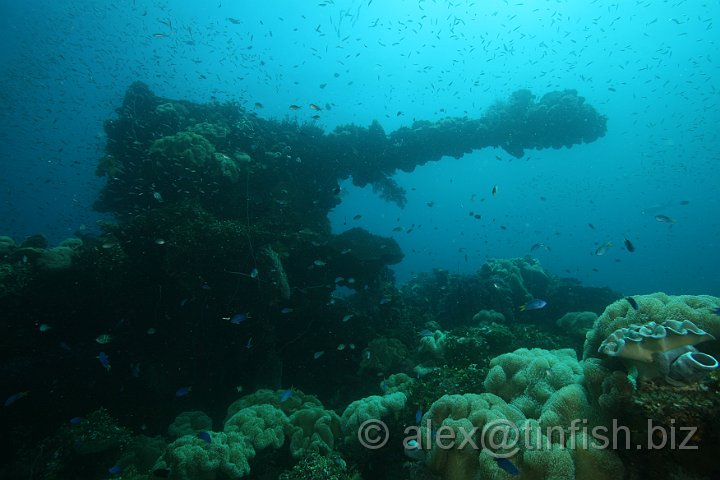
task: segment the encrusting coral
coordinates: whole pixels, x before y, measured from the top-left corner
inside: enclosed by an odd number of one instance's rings
[[[720,304],[720,298],[706,295],[692,295],[670,296],[660,292],[647,295],[638,295],[633,297],[637,305],[637,311],[626,298],[618,300],[607,307],[586,337],[583,358],[597,357],[601,356],[598,352],[602,342],[616,330],[629,327],[633,325],[644,325],[650,322],[661,323],[667,320],[691,321],[694,325],[717,338],[720,337],[720,317],[713,312]]]
[[[599,351],[611,357],[618,357],[637,369],[640,378],[645,379],[662,378],[669,383],[677,384],[684,383],[692,383],[700,379],[708,372],[718,367],[718,361],[711,356],[697,351],[692,345],[716,339],[690,321],[667,320],[661,323],[650,322],[644,325],[634,325],[616,330],[601,344]]]

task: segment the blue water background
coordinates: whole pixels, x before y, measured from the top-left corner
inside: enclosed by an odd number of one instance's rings
[[[310,119],[310,101],[322,106],[320,125],[328,131],[342,123],[366,125],[377,118],[388,132],[417,120],[438,120],[446,116],[480,116],[489,105],[524,87],[538,95],[572,87],[609,118],[607,135],[593,144],[559,150],[527,151],[524,159],[514,159],[501,150],[484,149],[461,158],[432,163],[396,178],[409,192],[405,210],[378,200],[369,188],[362,191],[344,183],[343,202],[331,215],[335,232],[357,225],[382,235],[393,235],[407,255],[396,269],[400,282],[437,266],[456,272],[472,272],[490,257],[523,256],[538,241],[552,248],[534,252],[548,271],[578,278],[588,285],[610,286],[629,294],[657,291],[720,295],[720,200],[717,171],[720,156],[718,88],[718,2],[456,1],[235,1],[191,2],[11,1],[1,0],[0,21],[4,47],[0,51],[0,233],[20,238],[41,232],[57,243],[84,225],[91,229],[101,216],[90,208],[103,181],[93,174],[104,145],[102,121],[112,116],[130,82],[142,80],[158,95],[201,102],[237,100],[266,117]],[[592,255],[607,240],[615,244],[605,256]],[[654,220],[658,212],[678,220],[673,226]],[[638,248],[633,254],[622,248],[625,237]],[[304,106],[296,113],[287,109],[290,103]]]

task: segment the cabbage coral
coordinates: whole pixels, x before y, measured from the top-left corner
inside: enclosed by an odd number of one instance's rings
[[[626,328],[632,325],[644,325],[652,322],[661,323],[667,320],[688,320],[701,329],[720,339],[720,317],[713,312],[720,304],[720,298],[706,295],[694,295],[671,296],[661,293],[633,296],[639,308],[635,310],[627,300],[621,299],[609,305],[595,323],[592,330],[587,335],[584,348],[584,358],[597,357],[601,355],[598,351],[602,342],[618,329]]]

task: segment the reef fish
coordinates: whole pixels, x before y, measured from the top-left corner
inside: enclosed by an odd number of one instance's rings
[[[605,254],[613,245],[611,241],[609,241],[604,244],[598,247],[595,252],[594,254],[597,256],[601,256]]]
[[[212,443],[212,439],[210,433],[206,431],[202,431],[197,434],[198,438],[204,441],[209,444]]]
[[[175,395],[175,396],[179,398],[187,396],[191,391],[193,387],[187,386],[189,387],[181,387],[176,390]]]
[[[511,476],[515,476],[519,475],[519,470],[509,459],[505,458],[496,458],[495,459],[498,466],[500,468]]]
[[[625,300],[630,304],[633,309],[637,311],[639,308],[639,306],[636,300],[632,297],[626,297]]]
[[[280,397],[280,401],[281,403],[286,401],[293,396],[293,392],[292,388],[289,388],[282,393]]]
[[[520,311],[523,311],[540,309],[544,308],[547,304],[547,302],[541,299],[534,299],[519,307]]]
[[[237,313],[228,319],[232,324],[237,325],[242,323],[246,321],[249,317],[249,315],[245,313]]]
[[[530,251],[533,252],[539,249],[543,249],[549,252],[550,251],[551,251],[550,247],[549,247],[543,243],[535,243],[535,244],[531,246]]]
[[[108,468],[108,474],[112,476],[115,475],[119,475],[121,474],[123,470],[121,466],[117,465]]]
[[[18,400],[27,396],[29,392],[27,391],[22,391],[24,392],[19,392],[9,396],[6,400],[4,404],[5,407],[8,407],[15,403]]]
[[[625,238],[624,239],[624,244],[627,251],[631,253],[635,251],[635,247],[631,241],[629,239]]]
[[[96,357],[104,368],[109,372],[111,368],[109,357],[105,352],[100,352],[97,357]]]
[[[661,223],[667,223],[672,224],[676,223],[676,220],[668,216],[660,214],[654,216],[655,220]]]

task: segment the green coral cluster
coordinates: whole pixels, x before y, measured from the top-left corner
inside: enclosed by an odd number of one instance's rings
[[[582,429],[572,430],[573,421],[586,428],[590,410],[587,395],[582,385],[582,368],[573,350],[519,349],[493,359],[484,384],[488,392],[480,394],[446,395],[435,401],[422,419],[421,429],[427,466],[444,479],[459,479],[494,478],[499,475],[505,475],[491,453],[505,455],[519,470],[523,478],[540,479],[571,479],[575,478],[610,479],[623,477],[623,467],[619,457],[613,451],[600,448],[586,437]],[[439,432],[442,427],[451,430],[457,440],[453,448],[443,448],[435,441],[429,431]],[[498,450],[487,445],[507,445]],[[463,442],[463,438],[468,435],[473,442]],[[509,430],[511,442],[507,443]],[[517,448],[508,449],[507,444]]]
[[[581,339],[584,340],[586,334],[593,326],[598,317],[596,313],[588,311],[583,311],[579,312],[569,312],[565,314],[556,321],[556,325],[563,331],[568,334]]]
[[[492,279],[498,291],[504,292],[511,297],[515,305],[520,305],[534,298],[543,298],[547,292],[551,282],[551,278],[543,270],[538,260],[531,257],[508,259],[492,259],[482,266],[482,272]]]
[[[179,102],[167,101],[156,106],[152,115],[154,122],[159,125],[166,125],[174,129],[179,128],[186,123],[189,112],[186,106]]]
[[[506,321],[505,316],[501,313],[491,309],[490,310],[482,309],[473,316],[472,320],[478,324],[487,323],[503,323]]]
[[[169,445],[155,465],[154,469],[169,469],[174,479],[213,479],[227,476],[234,478],[246,475],[251,471],[251,462],[259,452],[270,449],[275,451],[288,443],[292,457],[298,459],[310,454],[327,455],[334,451],[340,435],[340,418],[332,411],[324,409],[321,403],[311,396],[307,396],[298,390],[294,390],[294,395],[284,400],[283,391],[260,390],[233,403],[228,409],[228,415],[222,432],[208,432],[211,438],[209,442],[193,434],[183,435]]]
[[[214,144],[217,145],[219,141],[223,140],[229,135],[230,131],[226,126],[219,124],[215,124],[207,122],[202,122],[192,126],[187,129],[191,133],[203,136]]]
[[[103,407],[74,422],[65,422],[54,435],[45,439],[34,453],[32,459],[35,477],[51,480],[67,478],[77,478],[79,472],[89,478],[99,478],[106,473],[107,467],[102,468],[97,465],[103,462],[110,462],[128,452],[135,444],[130,430],[121,426]]]
[[[69,270],[76,265],[84,251],[84,244],[80,238],[73,237],[63,240],[58,246],[50,247],[48,241],[41,235],[33,235],[18,245],[13,238],[6,236],[0,236],[0,298],[9,294],[17,294],[42,274],[51,274]]]
[[[191,175],[208,176],[213,179],[225,179],[233,183],[238,182],[241,171],[240,166],[245,160],[244,155],[230,156],[215,149],[219,147],[218,141],[225,138],[228,133],[227,129],[221,126],[204,123],[196,125],[190,129],[160,138],[154,141],[148,150],[158,169],[185,178]]]
[[[212,430],[212,419],[202,411],[188,411],[180,413],[168,428],[168,436],[171,438],[178,438],[187,435],[193,435],[203,431],[207,431]]]
[[[475,478],[479,474],[478,463],[479,446],[487,444],[490,438],[482,438],[484,427],[495,422],[511,422],[518,426],[526,419],[519,410],[510,406],[498,396],[490,393],[476,394],[444,395],[433,403],[422,419],[420,426],[420,444],[423,450],[427,452],[426,463],[430,469],[445,479],[468,480]],[[440,432],[445,431],[452,431],[455,438],[462,443],[472,431],[472,443],[468,442],[455,448],[446,448],[432,436],[432,432]]]
[[[371,370],[388,373],[401,369],[407,356],[407,348],[399,339],[384,337],[380,337],[369,342],[367,347],[364,349],[360,366],[361,370]]]
[[[399,391],[383,395],[373,395],[351,402],[342,413],[341,420],[342,429],[344,433],[344,438],[346,442],[356,442],[360,425],[369,420],[378,420],[394,416],[396,419],[407,403],[407,395]]]
[[[100,177],[105,176],[112,178],[116,178],[123,173],[123,166],[121,161],[115,156],[111,154],[107,154],[99,159],[98,164],[96,168],[95,174]]]
[[[536,348],[531,350],[522,348],[513,352],[504,354],[494,358],[490,363],[490,369],[484,383],[486,391],[496,394],[514,406],[518,408],[529,418],[539,418],[547,402],[562,388],[578,384],[582,379],[582,369],[573,349],[564,349],[550,351]]]
[[[184,131],[178,133],[160,138],[154,141],[149,149],[149,153],[155,158],[158,163],[169,169],[171,166],[176,165],[181,169],[192,169],[196,170],[205,168],[212,162],[215,151],[214,145],[203,136],[189,131]]]

